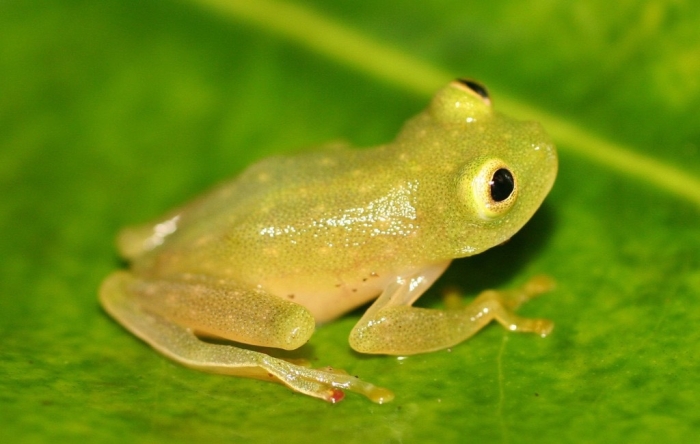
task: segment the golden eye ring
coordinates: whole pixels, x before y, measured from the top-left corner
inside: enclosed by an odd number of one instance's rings
[[[512,168],[500,159],[489,159],[482,164],[471,182],[476,210],[483,219],[493,219],[501,216],[507,213],[512,207],[517,199],[518,191],[518,186],[515,173]]]

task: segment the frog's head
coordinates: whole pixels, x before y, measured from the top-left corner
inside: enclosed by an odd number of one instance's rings
[[[439,143],[443,148],[444,160],[440,154],[433,153],[433,163],[442,162],[442,174],[433,169],[432,193],[442,196],[429,205],[438,218],[430,218],[431,229],[440,231],[443,242],[435,240],[441,247],[442,254],[458,257],[473,255],[506,241],[512,236],[530,219],[552,187],[557,171],[557,157],[555,147],[539,123],[517,121],[494,111],[486,88],[472,80],[456,80],[437,93],[422,120],[424,132],[434,146]]]

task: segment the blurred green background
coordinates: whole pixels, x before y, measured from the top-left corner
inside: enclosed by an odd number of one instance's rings
[[[543,0],[486,2],[442,0],[427,2],[324,0],[283,3],[167,0],[41,1],[7,0],[0,3],[0,316],[0,440],[4,442],[192,442],[311,442],[321,440],[348,442],[688,442],[700,434],[700,332],[700,181],[700,8],[692,1],[584,1]],[[273,384],[194,372],[160,357],[106,316],[97,305],[96,289],[107,273],[122,266],[112,242],[119,227],[152,218],[268,155],[342,139],[363,147],[391,140],[405,120],[425,107],[431,91],[456,75],[477,78],[490,87],[496,108],[521,118],[537,118],[552,131],[560,147],[561,169],[555,188],[538,214],[508,245],[456,263],[420,304],[438,308],[441,288],[455,284],[471,295],[485,288],[511,288],[542,272],[558,280],[556,291],[525,306],[521,314],[554,319],[556,330],[547,339],[509,333],[494,325],[454,349],[407,358],[359,356],[348,348],[346,338],[360,311],[320,329],[301,352],[319,365],[334,365],[396,392],[395,402],[379,406],[351,393],[340,405],[328,405]],[[601,153],[620,157],[608,162]]]

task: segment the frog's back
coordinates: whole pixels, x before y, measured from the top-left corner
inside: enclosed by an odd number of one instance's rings
[[[275,251],[284,256],[291,256],[289,249],[311,253],[335,242],[347,233],[347,227],[342,227],[344,220],[332,221],[355,208],[363,208],[370,202],[383,196],[392,185],[386,175],[378,174],[377,166],[392,162],[385,146],[365,150],[335,147],[289,156],[274,156],[254,164],[236,178],[219,186],[198,199],[170,213],[157,222],[125,230],[123,238],[137,239],[143,247],[141,254],[131,255],[125,250],[125,257],[135,259],[134,266],[142,271],[161,274],[198,271],[208,274],[229,275],[228,270],[250,271],[260,261],[274,261]],[[170,224],[164,236],[158,235],[158,227]],[[267,258],[261,253],[266,251],[272,256]],[[338,263],[344,259],[336,256]]]

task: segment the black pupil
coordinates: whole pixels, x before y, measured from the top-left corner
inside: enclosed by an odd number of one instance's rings
[[[506,169],[501,168],[494,173],[490,183],[490,190],[492,199],[497,202],[500,202],[508,198],[512,193],[514,189],[514,180],[510,171]]]
[[[489,94],[486,87],[475,81],[468,79],[456,79],[461,83],[473,91],[484,99],[489,99]]]

